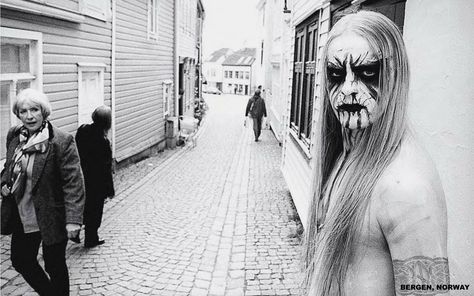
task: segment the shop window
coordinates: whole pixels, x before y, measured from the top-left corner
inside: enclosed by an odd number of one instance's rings
[[[314,98],[316,55],[318,34],[318,12],[316,12],[296,28],[294,60],[293,81],[290,120],[290,125],[299,140],[309,147],[312,121],[312,115]]]
[[[1,123],[0,146],[0,157],[2,164],[6,155],[6,139],[7,133],[10,127],[19,123],[16,117],[11,110],[16,96],[22,89],[31,88],[42,90],[42,33],[1,27],[0,29],[1,41],[1,92],[0,119]]]

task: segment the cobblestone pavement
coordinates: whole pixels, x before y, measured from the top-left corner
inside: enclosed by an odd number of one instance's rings
[[[72,295],[299,295],[299,241],[295,234],[300,224],[279,168],[281,151],[271,131],[264,130],[260,142],[254,142],[251,128],[243,128],[243,112],[248,98],[230,95],[207,97],[210,107],[195,148],[168,150],[121,171],[116,175],[118,195],[106,204],[102,226],[98,232],[107,243],[92,249],[85,249],[80,245],[71,243],[67,249]],[[9,237],[1,237],[1,295],[35,295],[18,274],[11,268],[9,258]]]

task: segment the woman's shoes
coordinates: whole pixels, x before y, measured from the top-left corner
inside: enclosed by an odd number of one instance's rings
[[[87,248],[91,248],[95,247],[99,245],[101,245],[105,243],[105,240],[98,240],[97,242],[89,243],[84,243],[84,247]]]

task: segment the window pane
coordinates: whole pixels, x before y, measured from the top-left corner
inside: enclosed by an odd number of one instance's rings
[[[29,81],[18,81],[16,85],[16,94],[17,94],[22,90],[30,87],[31,82]]]
[[[11,86],[10,82],[1,81],[1,93],[0,116],[1,127],[0,140],[0,159],[4,159],[6,155],[6,137],[9,129],[11,125],[11,117],[12,115],[10,107],[10,94]]]
[[[23,44],[22,45],[16,44],[11,44],[2,42],[1,49],[1,67],[2,73],[20,73],[29,72],[29,45]]]

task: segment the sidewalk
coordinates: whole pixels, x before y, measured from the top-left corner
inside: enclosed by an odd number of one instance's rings
[[[103,223],[99,233],[106,243],[93,249],[85,249],[80,245],[71,244],[68,249],[68,265],[70,269],[71,295],[299,295],[299,240],[293,237],[299,224],[293,205],[279,168],[281,149],[269,130],[264,131],[260,142],[254,142],[251,128],[243,128],[243,113],[247,98],[228,95],[208,97],[210,109],[195,148],[178,150],[170,155],[140,181],[118,194],[116,198],[106,204]],[[2,295],[24,295],[30,289],[10,266],[8,255],[9,238],[2,238]]]

